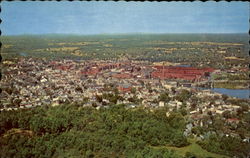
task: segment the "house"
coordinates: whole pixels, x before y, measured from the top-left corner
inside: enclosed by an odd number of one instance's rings
[[[122,92],[130,92],[132,88],[131,84],[121,84],[118,86],[118,90]]]
[[[218,114],[221,114],[225,111],[223,110],[218,110],[218,109],[214,111]]]
[[[132,77],[132,75],[128,73],[122,73],[120,74],[114,74],[113,76],[114,78],[123,79],[128,79]]]
[[[159,107],[164,107],[165,103],[162,101],[159,102]]]
[[[226,122],[232,124],[233,123],[237,124],[241,121],[237,118],[230,118],[226,120]]]
[[[52,106],[58,106],[59,104],[59,97],[55,98],[53,98],[52,101],[53,101]]]

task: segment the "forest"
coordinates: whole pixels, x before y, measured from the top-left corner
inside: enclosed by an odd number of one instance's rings
[[[83,107],[78,105],[70,104],[55,107],[47,106],[40,107],[27,110],[9,111],[1,112],[0,119],[0,157],[16,157],[20,158],[35,157],[65,157],[108,158],[117,157],[154,158],[203,157],[188,151],[185,155],[181,155],[167,147],[168,146],[175,148],[184,148],[190,146],[190,141],[183,134],[186,124],[186,119],[179,111],[173,111],[167,118],[165,108],[151,110],[140,107],[132,109],[127,107],[123,104],[119,105],[113,105],[107,108],[103,108],[97,109],[93,107]],[[243,157],[248,154],[250,145],[242,142],[232,137],[226,138],[212,135],[207,140],[197,142],[203,149],[213,153],[221,154],[220,157],[234,156]],[[211,157],[207,155],[205,157]]]

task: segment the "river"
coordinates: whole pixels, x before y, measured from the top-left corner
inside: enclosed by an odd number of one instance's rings
[[[229,96],[243,99],[249,99],[250,91],[250,89],[234,89],[218,88],[213,88],[209,90],[219,93],[224,94],[225,94]]]

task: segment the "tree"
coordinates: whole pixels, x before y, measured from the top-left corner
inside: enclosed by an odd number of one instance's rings
[[[176,99],[182,102],[185,101],[190,98],[192,94],[191,95],[191,91],[190,93],[189,91],[184,89],[184,90],[181,91],[176,97]]]
[[[199,135],[203,134],[202,133],[201,129],[202,130],[198,125],[197,127],[193,127],[191,131],[193,131],[191,132],[199,136]]]
[[[113,90],[114,94],[117,95],[119,94],[119,90],[115,87]]]
[[[109,101],[115,104],[116,104],[118,100],[118,96],[117,95],[113,95],[111,96]]]
[[[92,151],[91,150],[87,150],[85,154],[85,157],[88,158],[94,158],[95,157]]]
[[[246,135],[247,131],[248,132],[245,128],[241,127],[237,129],[237,133],[240,135],[241,139],[244,139]]]
[[[97,103],[93,102],[92,105],[93,107],[97,107],[98,106]]]
[[[97,101],[100,103],[104,100],[103,99],[101,95],[97,95],[95,96]]]
[[[159,101],[168,102],[170,101],[170,97],[169,97],[168,93],[164,92],[166,93],[161,93],[159,97],[158,96]]]
[[[249,105],[247,104],[242,104],[241,107],[243,112],[247,112],[249,109]]]
[[[200,99],[195,96],[192,96],[191,99],[191,103],[196,104],[198,103],[199,100]]]
[[[22,102],[22,99],[17,99],[19,98],[13,100],[14,105],[19,107],[21,102]]]
[[[135,94],[136,92],[136,88],[132,87],[134,88],[131,88],[131,93]]]
[[[183,116],[186,116],[188,114],[186,108],[182,107],[181,107],[179,111]]]
[[[224,94],[222,94],[222,98],[224,102],[225,101],[228,99],[228,96]]]
[[[185,120],[184,118],[180,113],[172,112],[168,118],[167,118],[169,122],[169,123],[173,128],[178,129],[185,129]]]
[[[209,111],[206,113],[210,116],[212,116],[212,112],[210,111]]]
[[[12,88],[6,88],[5,90],[10,96],[12,94],[13,90]]]
[[[171,91],[174,95],[176,93],[176,89],[173,87],[171,87]]]
[[[75,89],[76,92],[80,92],[83,93],[83,91],[81,87],[77,86]]]
[[[227,119],[231,118],[231,112],[227,110],[223,112],[222,115],[223,117]]]
[[[243,113],[243,109],[241,107],[237,109],[237,113],[238,115],[242,115]]]
[[[173,135],[172,145],[178,147],[183,147],[189,145],[189,144],[186,137],[185,137],[181,131],[177,131],[179,132],[175,132]]]
[[[243,117],[246,122],[250,125],[250,112],[249,112],[245,114],[244,113]]]
[[[197,104],[195,103],[191,103],[191,110],[195,110],[197,106]]]
[[[216,117],[213,123],[213,128],[214,126],[215,130],[219,130],[217,131],[221,130],[224,124],[224,123],[221,119],[217,118]]]

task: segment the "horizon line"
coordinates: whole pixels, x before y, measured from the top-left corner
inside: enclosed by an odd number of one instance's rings
[[[30,33],[18,34],[7,34],[3,35],[5,34],[0,35],[3,37],[4,36],[33,36],[50,35],[69,35],[84,36],[88,36],[105,35],[155,35],[172,34],[248,34],[248,32],[230,32],[224,33],[226,32],[218,33],[219,32],[211,33],[212,32],[208,33],[204,32],[196,33],[198,32],[194,33],[190,33],[186,32],[180,33],[182,32],[176,33],[155,33],[151,32],[147,33],[141,32],[137,32],[133,33],[105,33],[93,34],[89,34],[73,33],[50,33],[34,34]]]

